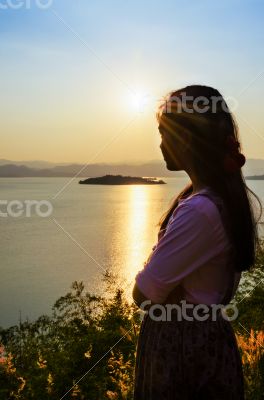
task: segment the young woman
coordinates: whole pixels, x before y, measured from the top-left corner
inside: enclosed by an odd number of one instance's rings
[[[237,127],[224,99],[218,91],[210,87],[195,85],[170,93],[157,114],[162,141],[160,146],[167,168],[174,171],[185,170],[191,181],[176,198],[160,223],[160,229],[157,242],[143,269],[137,274],[133,294],[136,304],[146,311],[141,326],[137,347],[134,395],[135,400],[231,399],[244,400],[244,390],[241,360],[233,329],[229,320],[215,305],[226,305],[230,303],[238,286],[242,271],[248,270],[254,265],[256,249],[259,242],[257,224],[250,198],[251,193],[260,202],[258,198],[246,185],[241,170],[246,158],[240,152]],[[178,306],[169,315],[167,305]]]

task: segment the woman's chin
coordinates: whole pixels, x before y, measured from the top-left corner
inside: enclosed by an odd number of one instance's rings
[[[169,162],[165,160],[166,164],[166,168],[171,171],[177,170],[177,167],[176,169],[175,165],[170,164]]]

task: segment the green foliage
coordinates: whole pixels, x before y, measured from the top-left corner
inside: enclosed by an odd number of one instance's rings
[[[131,398],[133,374],[137,336],[140,323],[140,317],[136,306],[127,302],[123,290],[116,288],[109,294],[109,284],[114,278],[109,274],[105,274],[108,286],[108,297],[93,296],[85,290],[83,283],[74,282],[70,292],[56,301],[52,316],[43,316],[34,322],[24,322],[19,325],[1,331],[1,341],[3,345],[2,358],[0,365],[0,399],[19,399],[23,400],[38,399],[59,399],[69,390],[71,391],[63,398],[68,399],[88,399],[100,400],[112,398],[125,399]],[[76,382],[77,386],[70,390]]]
[[[264,292],[264,240],[258,249],[256,262],[252,271],[243,273],[243,279],[238,291],[233,302],[237,306],[239,313],[238,318],[232,322],[234,328],[242,360],[244,376],[246,397],[247,400],[259,400],[263,399],[264,380],[264,321],[263,314]]]
[[[0,330],[0,400],[25,400],[80,399],[103,400],[107,399],[130,400],[133,396],[133,382],[137,339],[141,320],[137,306],[127,300],[125,292],[117,283],[117,277],[107,272],[104,277],[105,288],[104,296],[92,295],[86,291],[82,282],[74,282],[69,293],[57,300],[53,307],[51,316],[42,316],[33,322],[26,321],[10,328]],[[239,308],[239,317],[233,323],[243,362],[247,400],[257,400],[262,398],[264,369],[263,348],[264,342],[263,317],[264,282],[263,278],[264,252],[263,247],[258,250],[257,262],[253,271],[244,273],[243,280],[234,300]]]
[[[263,304],[264,296],[264,241],[261,241],[261,244],[257,252],[256,262],[252,271],[244,272],[241,281],[242,281],[232,302],[234,304],[238,307],[239,314],[237,319],[233,323],[234,329],[239,331],[242,327],[249,332],[252,328],[257,331],[264,330]]]

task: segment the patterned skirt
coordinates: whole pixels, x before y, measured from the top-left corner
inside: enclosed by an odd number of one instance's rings
[[[134,400],[208,400],[244,400],[244,384],[241,359],[233,329],[230,322],[222,316],[221,311],[215,319],[189,321],[185,319],[180,320],[172,315],[171,320],[159,321],[152,318],[146,313],[141,325],[137,346],[134,392]]]

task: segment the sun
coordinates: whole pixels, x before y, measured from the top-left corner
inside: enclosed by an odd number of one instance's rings
[[[147,93],[141,92],[133,92],[131,96],[131,102],[134,109],[138,112],[143,112],[147,105],[148,104],[149,96]]]

